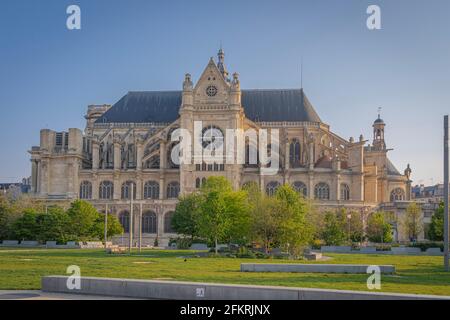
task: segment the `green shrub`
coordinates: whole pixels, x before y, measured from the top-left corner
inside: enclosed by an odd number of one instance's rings
[[[444,243],[442,242],[416,242],[409,245],[412,247],[420,248],[422,250],[420,251],[425,251],[430,248],[440,248],[442,252],[444,248]]]

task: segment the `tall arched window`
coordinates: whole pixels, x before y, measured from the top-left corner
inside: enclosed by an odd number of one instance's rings
[[[127,149],[126,164],[127,168],[133,169],[136,168],[136,162],[137,150],[135,145],[133,144],[129,144]]]
[[[196,178],[196,187],[197,189],[200,188],[201,184],[201,182],[200,178]]]
[[[103,181],[100,183],[99,190],[99,198],[102,199],[112,199],[113,197],[113,193],[114,189],[113,184],[111,181]]]
[[[270,196],[276,195],[275,194],[280,185],[278,182],[274,181],[270,182],[269,182],[266,187],[266,193],[269,197]]]
[[[297,181],[293,183],[292,186],[298,193],[305,197],[307,196],[307,187],[304,182],[299,181]]]
[[[391,202],[400,201],[404,201],[406,197],[405,198],[405,193],[403,189],[399,188],[395,188],[391,193],[390,198]]]
[[[301,149],[300,142],[296,139],[295,139],[291,142],[290,147],[290,155],[289,159],[290,163],[290,166],[294,168],[300,166]]]
[[[83,181],[80,185],[80,193],[79,195],[80,199],[92,199],[92,184],[88,181]]]
[[[172,182],[167,185],[167,198],[177,198],[179,194],[180,190],[180,186],[178,182]]]
[[[330,198],[330,193],[328,184],[324,183],[320,183],[316,185],[314,191],[315,199],[322,200],[329,200]]]
[[[173,211],[169,211],[171,212],[167,212],[164,217],[164,233],[175,233],[175,232],[172,227],[172,220],[174,213]]]
[[[344,201],[350,200],[350,187],[345,183],[341,183],[341,200],[346,200]]]
[[[157,216],[155,212],[151,211],[148,211],[142,214],[142,233],[146,233],[155,234],[157,233]]]
[[[127,181],[123,183],[121,189],[121,199],[130,199],[131,195],[131,192],[133,192],[133,199],[136,199],[136,183],[132,181]],[[133,188],[130,187],[133,186]]]
[[[124,233],[129,233],[130,223],[130,215],[128,211],[122,211],[119,215],[119,221],[122,226],[124,230]]]
[[[340,186],[340,200],[342,200],[346,201],[350,200],[350,189],[348,185],[344,183],[343,182]]]
[[[159,187],[159,183],[155,181],[147,181],[144,185],[144,199],[159,199],[159,191],[160,193]]]

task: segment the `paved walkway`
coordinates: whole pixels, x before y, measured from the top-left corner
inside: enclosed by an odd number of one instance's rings
[[[132,300],[128,298],[110,297],[106,296],[86,295],[69,294],[44,292],[40,290],[0,290],[0,300]]]

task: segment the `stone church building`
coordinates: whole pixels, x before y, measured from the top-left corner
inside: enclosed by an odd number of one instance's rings
[[[206,177],[217,175],[226,176],[236,189],[249,182],[256,182],[267,194],[273,194],[278,186],[288,183],[307,198],[313,199],[322,208],[347,208],[364,216],[378,209],[383,209],[397,216],[403,213],[411,194],[410,168],[400,173],[389,159],[385,138],[385,122],[379,117],[373,122],[373,138],[370,144],[362,137],[345,139],[330,130],[330,126],[322,121],[302,89],[245,90],[240,88],[239,74],[235,73],[230,77],[224,62],[224,51],[220,49],[216,63],[212,57],[195,85],[189,74],[185,75],[182,91],[129,92],[113,105],[92,105],[87,108],[85,131],[73,127],[66,132],[56,132],[48,129],[40,130],[40,145],[31,149],[32,178],[31,191],[35,196],[51,203],[68,203],[74,199],[87,199],[100,210],[116,213],[127,234],[130,230],[130,212],[133,216],[134,243],[138,241],[139,230],[142,231],[143,245],[153,245],[156,236],[160,245],[166,245],[170,238],[176,237],[170,223],[179,195],[198,189]],[[194,131],[194,121],[203,121],[203,132],[222,132],[224,137],[226,129],[253,129],[257,132],[262,129],[279,129],[280,166],[276,175],[262,175],[261,165],[250,163],[248,156],[251,146],[247,144],[244,164],[213,163],[179,164],[170,157],[177,144],[171,140],[171,133],[178,128]],[[394,225],[395,239],[406,240],[398,225]],[[128,234],[115,238],[116,243],[128,244],[128,238]]]

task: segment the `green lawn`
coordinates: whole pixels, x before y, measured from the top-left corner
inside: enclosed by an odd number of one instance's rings
[[[268,260],[217,258],[195,258],[192,251],[177,251],[143,250],[142,255],[107,255],[103,250],[13,249],[0,249],[0,289],[39,289],[41,277],[47,275],[65,275],[66,269],[69,265],[80,265],[82,276],[171,280],[264,285],[361,290],[366,290],[366,275],[277,273],[240,273],[241,262],[260,263],[289,263],[285,260]],[[423,294],[450,295],[450,273],[443,272],[443,257],[408,256],[366,255],[326,254],[334,259],[321,263],[352,264],[370,264],[375,265],[394,264],[398,272],[393,276],[382,275],[382,291],[391,292]]]

